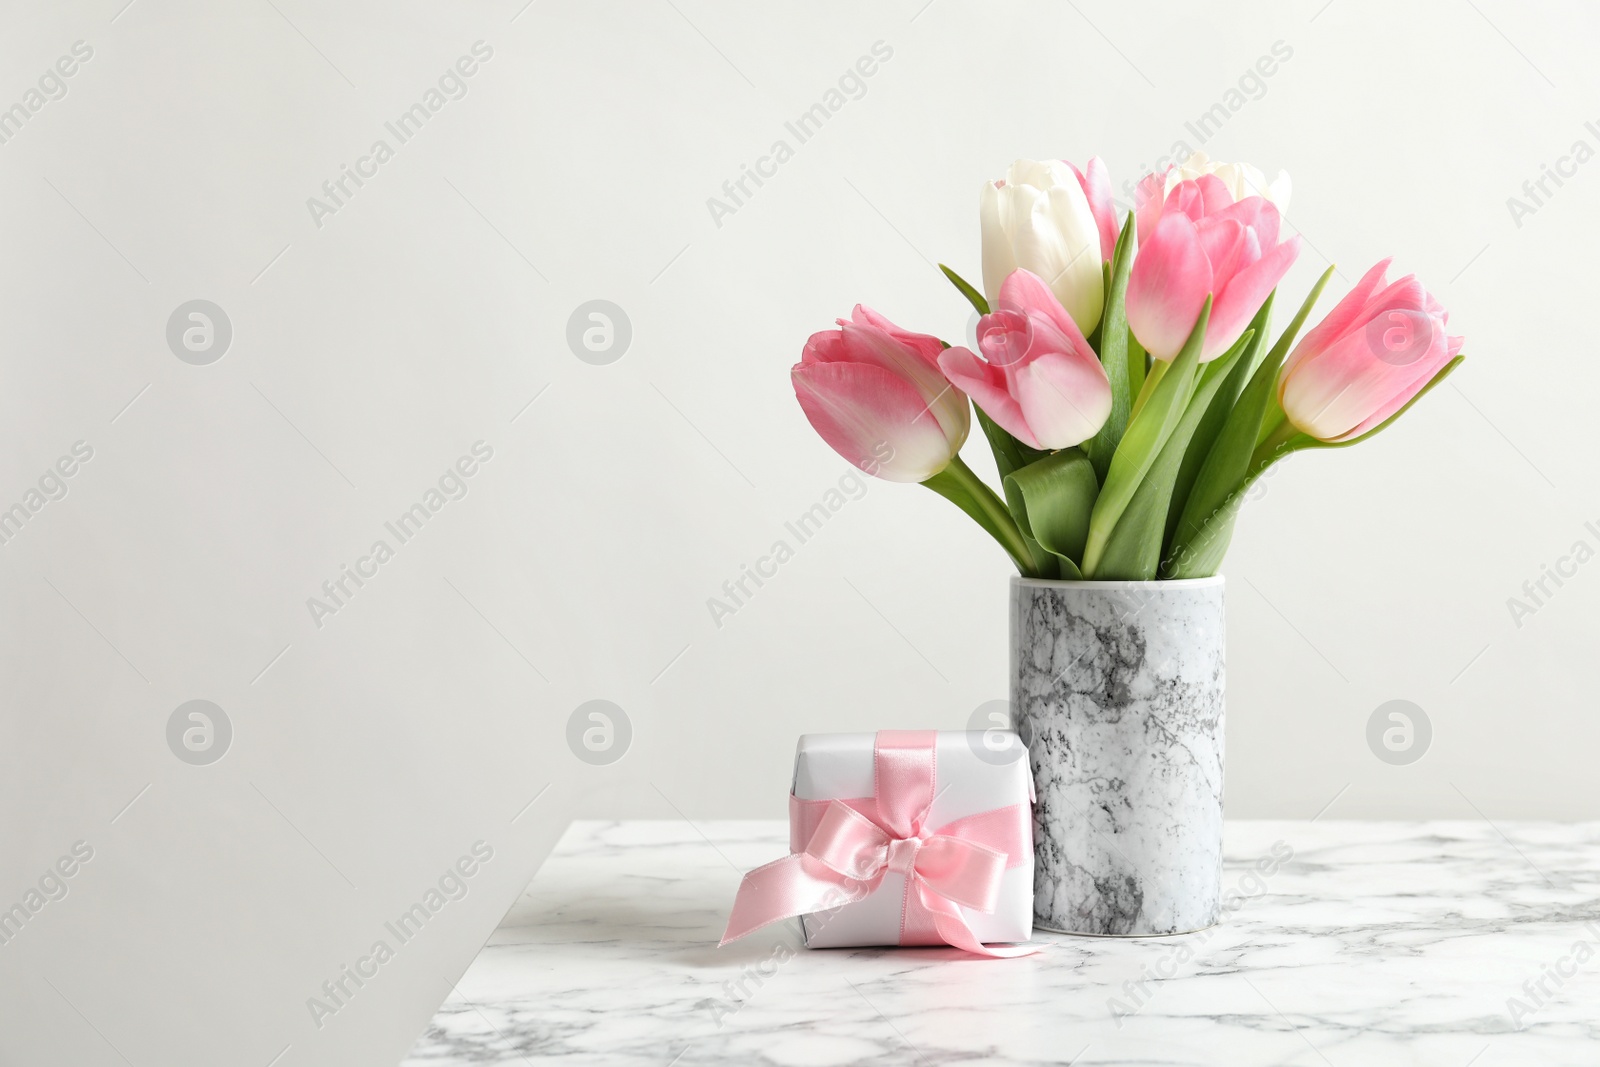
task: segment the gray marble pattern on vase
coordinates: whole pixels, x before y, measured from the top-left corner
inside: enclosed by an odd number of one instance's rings
[[[1199,930],[1217,922],[1221,887],[1225,685],[1223,587],[1221,578],[1181,582],[1012,582],[1012,705],[1019,731],[1028,743],[1037,793],[1035,812],[1035,923],[1049,930],[1106,935],[1153,935]]]

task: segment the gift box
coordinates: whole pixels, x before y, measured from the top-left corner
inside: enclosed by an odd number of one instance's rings
[[[952,945],[987,956],[1019,955],[1031,948],[995,949],[988,944],[1025,942],[1031,937],[1033,908],[1032,783],[1025,747],[1012,731],[883,731],[876,734],[814,734],[799,738],[790,801],[790,855],[746,874],[723,943],[783,918],[799,916],[806,944],[811,948],[896,945]]]

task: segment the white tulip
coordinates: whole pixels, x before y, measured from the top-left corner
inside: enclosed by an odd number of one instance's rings
[[[980,195],[983,286],[991,307],[996,304],[1004,280],[1016,269],[1026,269],[1042,278],[1085,336],[1093,332],[1103,312],[1104,292],[1100,233],[1088,199],[1074,171],[1062,161],[1018,160],[1011,165],[1003,182],[985,182]]]

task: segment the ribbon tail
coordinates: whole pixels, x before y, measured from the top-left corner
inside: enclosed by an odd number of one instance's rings
[[[921,903],[931,915],[938,935],[945,943],[973,954],[990,958],[1015,958],[1038,953],[1041,949],[1038,945],[991,946],[981,943],[972,932],[956,903],[931,890],[918,878],[918,890]]]
[[[745,873],[739,888],[730,917],[719,947],[778,921],[809,913],[833,909],[865,898],[876,885],[876,881],[857,881],[837,874],[819,863],[808,862],[805,856],[793,854]]]

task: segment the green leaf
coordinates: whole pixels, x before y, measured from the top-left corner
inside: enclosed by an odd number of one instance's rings
[[[1052,579],[1059,577],[1062,563],[1068,563],[1076,573],[1076,566],[1047,550],[1034,539],[1028,527],[1026,501],[1013,479],[1005,478],[1002,483],[1004,500],[1009,511],[1019,527],[1019,532],[1026,547],[1031,561],[1031,576]]]
[[[1272,349],[1269,357],[1280,362],[1284,359],[1295,340],[1301,327],[1329,281],[1336,270],[1336,266],[1330,265],[1314,285],[1291,321]]]
[[[1188,341],[1152,388],[1147,390],[1135,415],[1130,419],[1093,509],[1081,570],[1090,578],[1098,578],[1098,567],[1109,538],[1161,450],[1177,426],[1190,399],[1212,301],[1207,296]]]
[[[999,474],[1002,480],[1013,471],[1030,464],[1048,454],[1024,444],[995,422],[974,402],[974,411],[993,452]]]
[[[1130,395],[1137,397],[1141,393],[1147,373],[1148,357],[1142,345],[1130,329],[1128,333],[1127,367]]]
[[[1085,447],[1097,477],[1104,480],[1126,427],[1136,392],[1130,385],[1128,355],[1131,335],[1126,322],[1125,296],[1133,255],[1135,215],[1130,212],[1117,242],[1106,286],[1106,305],[1101,319],[1099,355],[1111,386],[1112,410],[1101,428]],[[1141,350],[1139,357],[1142,385],[1143,355]]]
[[[1019,524],[1025,534],[1032,537],[1043,547],[1072,566],[1072,570],[1061,569],[1068,574],[1078,571],[1075,561],[1081,559],[1089,527],[1089,520],[1099,488],[1092,466],[1086,454],[1079,448],[1070,448],[1050,454],[1010,474],[1006,479],[1008,497],[1013,486],[1024,502],[1024,515],[1019,517]]]
[[[1002,481],[1012,471],[1033,461],[1046,454],[1025,445],[993,421],[974,401],[972,407],[991,449]],[[1056,559],[1023,532],[1022,540],[1026,548],[1025,561],[1017,560],[1020,572],[1034,577],[1054,578],[1058,569]],[[1016,524],[1022,521],[1022,506],[1020,500],[1014,500],[1012,492],[1008,488],[1004,505]],[[960,504],[956,497],[945,496]],[[938,491],[944,492],[940,487],[933,486]],[[946,343],[941,342],[945,348],[951,347]]]
[[[1200,471],[1235,406],[1265,344],[1275,293],[1269,295],[1247,329],[1254,339],[1228,373],[1204,412],[1183,455],[1174,483],[1164,530],[1164,544],[1170,544]]]
[[[1181,545],[1175,545],[1162,564],[1161,577],[1168,579],[1207,577],[1215,574],[1229,545],[1237,513],[1250,488],[1265,468],[1248,475],[1237,487],[1212,513],[1200,530]]]
[[[944,264],[939,264],[939,268],[943,273],[968,300],[980,315],[986,315],[990,313],[990,307],[985,297],[969,283],[953,270]]]
[[[974,401],[973,409],[994,456],[998,473],[1005,489],[1005,504],[1021,530],[1030,558],[1033,577],[1054,577],[1057,568],[1054,556],[1040,547],[1027,532],[1025,506],[1006,479],[1011,472],[1034,462],[1048,453],[1027,446],[997,424]]]
[[[1341,442],[1321,442],[1292,429],[1274,435],[1272,446],[1259,449],[1251,458],[1248,469],[1238,486],[1215,510],[1192,539],[1173,554],[1163,567],[1162,578],[1204,577],[1216,573],[1228,546],[1238,511],[1250,488],[1274,463],[1292,453],[1313,448],[1341,448],[1358,443],[1385,429],[1453,371],[1464,357],[1459,355],[1444,367],[1403,407],[1380,425],[1356,438]]]
[[[1207,536],[1208,549],[1189,554],[1195,559],[1209,559],[1212,550],[1225,551],[1231,532],[1232,516],[1223,514],[1223,505],[1237,494],[1251,464],[1252,452],[1260,441],[1268,412],[1276,409],[1276,379],[1286,354],[1335,269],[1331,267],[1319,279],[1280,338],[1256,368],[1199,469],[1178,522],[1169,537],[1168,557],[1182,557],[1214,516],[1230,528]],[[1209,572],[1184,574],[1188,577],[1208,576]],[[1235,501],[1231,510],[1236,512],[1239,504]]]
[[[1246,361],[1253,348],[1254,333],[1247,331],[1228,351],[1205,367],[1193,394],[1178,423],[1145,476],[1112,533],[1093,577],[1105,580],[1155,580],[1162,561],[1162,550],[1174,487],[1194,434],[1237,364]]]

